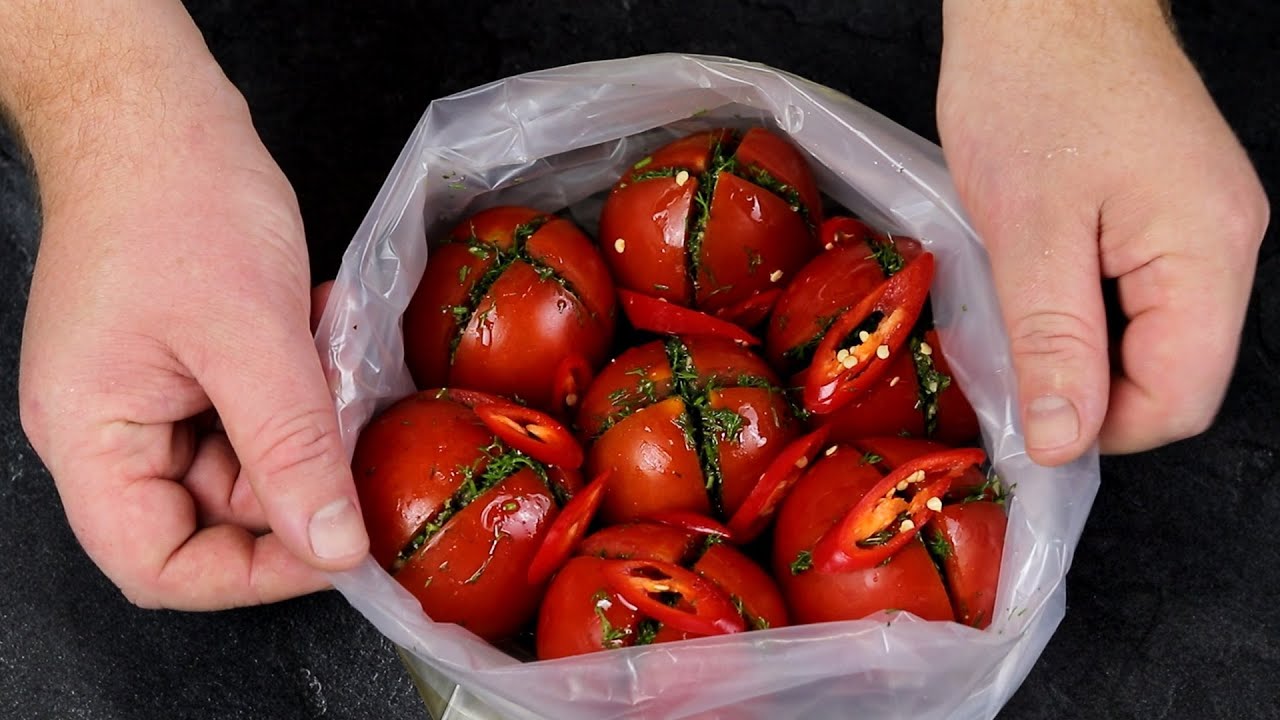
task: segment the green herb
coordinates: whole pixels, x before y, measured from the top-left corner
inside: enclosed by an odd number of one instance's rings
[[[757,270],[761,265],[763,261],[762,254],[753,248],[747,246],[743,246],[743,250],[747,257],[747,261],[748,275],[754,276]]]
[[[661,626],[657,621],[648,618],[641,620],[637,625],[634,645],[645,645],[652,644],[656,638]]]
[[[922,352],[927,345],[923,336],[923,331],[914,331],[908,341],[916,370],[918,402],[924,417],[925,437],[932,437],[937,430],[939,406],[939,395],[951,385],[951,376],[938,371],[931,354],[936,350],[930,347],[930,353]]]
[[[934,529],[929,532],[925,533],[925,541],[930,554],[935,558],[939,560],[944,560],[952,556],[953,552],[953,548],[943,533],[936,529]]]
[[[816,333],[803,343],[788,349],[782,355],[792,369],[797,369],[810,365],[814,353],[836,320],[850,308],[839,308],[832,315],[816,317],[814,322],[818,329]]]
[[[633,170],[638,170],[642,169],[652,163],[653,159],[652,156],[648,156],[635,163],[632,167]]]
[[[614,627],[605,614],[605,609],[611,602],[605,592],[601,591],[592,596],[595,613],[599,620],[602,633],[602,647],[609,649],[623,648],[628,632],[626,628]]]
[[[963,499],[961,503],[966,503],[990,499],[997,504],[1004,504],[1007,496],[1007,490],[1003,485],[999,477],[995,472],[991,471],[982,484]]]
[[[467,249],[469,253],[481,259],[489,259],[489,251],[484,247],[477,244],[470,244]]]
[[[880,455],[870,452],[866,452],[861,459],[861,464],[866,465],[871,465],[880,463],[883,459]]]
[[[458,269],[458,280],[459,284],[464,284],[470,270],[470,266],[466,265],[461,265]]]
[[[797,555],[790,565],[790,571],[792,575],[798,575],[813,568],[812,552],[807,550],[801,550]]]
[[[708,170],[703,176],[693,197],[694,207],[689,216],[689,224],[686,234],[686,265],[688,277],[696,292],[702,282],[701,249],[710,215],[710,205],[721,173],[732,173],[736,167],[736,160],[734,156],[736,150],[737,136],[729,138],[729,143],[717,142],[712,148],[710,166]]]
[[[633,173],[629,180],[631,184],[662,178],[669,178],[677,175],[681,169],[674,167],[667,167],[663,168],[657,168]]]
[[[881,267],[886,277],[892,276],[901,270],[906,265],[905,260],[896,247],[892,235],[888,235],[885,239],[869,237],[865,240],[871,251],[870,258],[875,260]]]
[[[803,202],[799,192],[795,187],[783,182],[761,167],[755,165],[746,167],[742,173],[738,173],[786,202],[793,212],[798,213],[809,227],[813,228],[813,222],[809,216],[808,209]]]
[[[665,284],[659,283],[654,283],[652,286],[655,291],[661,292],[665,292],[670,290],[670,286]]]

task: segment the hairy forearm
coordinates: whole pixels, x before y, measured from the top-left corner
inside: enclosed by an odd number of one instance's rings
[[[30,150],[46,204],[65,187],[82,186],[105,167],[144,161],[146,155],[172,143],[179,143],[202,112],[239,113],[243,104],[206,49],[201,35],[178,0],[112,0],[90,3],[77,0],[4,0],[0,5],[0,101]]]

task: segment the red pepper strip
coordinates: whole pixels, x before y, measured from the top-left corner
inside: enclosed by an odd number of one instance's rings
[[[843,245],[863,242],[870,238],[875,237],[876,233],[867,225],[861,221],[851,217],[843,216],[833,216],[824,221],[819,227],[818,236],[824,248],[829,249]]]
[[[940,501],[949,488],[951,481],[985,459],[984,450],[977,448],[964,448],[944,451],[918,457],[900,466],[871,488],[847,514],[818,540],[813,552],[814,568],[821,572],[843,572],[874,567],[891,556],[912,539],[935,513],[927,504],[933,499]],[[868,539],[889,532],[888,537],[870,545]],[[912,524],[905,531],[901,527],[903,513]],[[909,499],[900,498],[898,493],[906,494]],[[907,488],[899,489],[905,483]]]
[[[727,524],[735,542],[742,543],[750,542],[765,529],[788,492],[801,477],[808,466],[821,452],[829,434],[829,426],[824,426],[790,443],[774,458]]]
[[[759,292],[736,304],[725,307],[715,311],[714,316],[732,323],[743,328],[752,328],[759,324],[768,316],[783,293],[783,288],[775,289]]]
[[[713,635],[741,632],[746,629],[745,621],[726,593],[711,581],[692,571],[671,563],[653,560],[607,560],[602,572],[609,589],[633,606],[640,613],[673,629],[698,635]],[[663,601],[673,599],[674,605]]]
[[[530,585],[538,586],[559,569],[572,554],[585,534],[602,502],[611,473],[609,469],[601,473],[584,489],[572,497],[549,527],[542,542],[530,563],[527,572],[527,579]]]
[[[816,414],[828,414],[850,402],[877,379],[889,365],[892,355],[907,342],[910,332],[925,304],[934,273],[934,259],[931,253],[923,252],[896,274],[888,278],[852,309],[840,316],[824,336],[804,377],[803,399],[805,408]],[[866,339],[852,347],[841,347],[849,335],[874,312],[883,313],[883,317]]]
[[[635,328],[662,334],[691,336],[698,335],[721,337],[747,345],[760,345],[760,340],[733,323],[707,314],[635,292],[619,288],[618,293],[624,313]]]
[[[575,411],[592,379],[593,368],[584,356],[579,353],[571,353],[560,362],[554,375],[552,390],[552,409],[564,417]]]
[[[584,459],[584,450],[565,426],[550,416],[534,409],[513,404],[492,403],[473,407],[479,418],[497,437],[510,446],[541,462],[573,469],[580,467]]]
[[[679,528],[702,535],[708,535],[717,536],[733,543],[733,536],[729,528],[718,521],[697,512],[677,510],[666,510],[645,515],[641,520],[652,522]]]

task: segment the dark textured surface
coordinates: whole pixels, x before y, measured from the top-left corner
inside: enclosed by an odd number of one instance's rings
[[[769,63],[838,88],[934,140],[933,110],[941,22],[934,3],[881,0],[843,9],[819,0],[694,2],[629,0],[574,4],[571,12],[532,2],[453,3],[261,3],[221,0],[188,3],[217,57],[246,95],[265,141],[297,187],[310,238],[317,277],[329,274],[423,108],[434,98],[514,73],[577,61],[669,50],[731,55]],[[1206,435],[1155,452],[1104,461],[1103,486],[1068,579],[1068,616],[1029,678],[1001,716],[1005,720],[1052,718],[1280,718],[1280,557],[1272,528],[1280,512],[1279,425],[1275,403],[1280,374],[1280,284],[1273,231],[1264,246],[1238,370],[1221,417]],[[12,139],[0,133],[0,367],[2,475],[0,479],[0,716],[16,718],[415,718],[424,712],[388,644],[333,593],[258,609],[199,615],[135,610],[117,593],[78,549],[61,513],[54,487],[20,431],[16,409],[17,354],[38,218],[33,192]],[[1176,2],[1182,36],[1228,119],[1241,134],[1273,198],[1280,175],[1280,88],[1274,83],[1272,42],[1280,23],[1274,2]]]

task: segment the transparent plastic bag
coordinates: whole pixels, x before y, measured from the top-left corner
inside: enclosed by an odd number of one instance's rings
[[[568,208],[581,226],[593,233],[601,197],[623,170],[668,140],[697,129],[762,124],[786,134],[809,158],[825,194],[883,229],[920,238],[938,259],[932,307],[953,373],[980,416],[985,446],[1005,484],[1013,484],[1008,534],[994,621],[985,632],[951,623],[927,623],[907,613],[609,651],[545,662],[520,662],[456,626],[430,622],[416,601],[371,560],[331,579],[352,605],[402,649],[417,679],[448,700],[446,717],[590,719],[631,717],[820,718],[979,718],[995,716],[1029,671],[1065,612],[1064,577],[1100,480],[1096,452],[1067,467],[1044,469],[1027,460],[1013,402],[1013,376],[985,252],[962,213],[938,148],[843,94],[765,66],[721,58],[665,54],[568,66],[509,78],[433,102],[418,124],[344,257],[317,335],[348,451],[370,415],[414,389],[404,365],[399,320],[426,266],[427,241],[467,213],[497,204],[522,203],[548,212]]]

